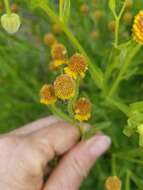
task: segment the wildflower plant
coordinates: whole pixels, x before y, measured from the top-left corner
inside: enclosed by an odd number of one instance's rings
[[[100,182],[96,185],[96,189],[118,190],[143,189],[142,173],[143,137],[143,110],[142,85],[136,87],[137,83],[133,82],[133,77],[141,76],[143,74],[141,65],[142,61],[143,27],[143,12],[139,6],[133,11],[136,1],[130,0],[112,0],[104,1],[98,0],[84,1],[60,0],[56,2],[45,0],[25,0],[32,11],[37,13],[40,20],[46,20],[46,24],[37,30],[37,24],[33,30],[40,34],[44,27],[42,34],[42,42],[46,50],[46,55],[48,58],[48,67],[40,66],[44,68],[43,76],[46,69],[50,69],[45,78],[41,76],[37,79],[36,93],[39,89],[39,102],[43,105],[38,109],[44,109],[43,107],[51,113],[71,123],[80,130],[81,140],[85,140],[92,136],[98,131],[103,131],[112,137],[113,144],[111,150],[106,154],[105,159],[98,163],[92,175],[100,178]],[[14,34],[18,31],[21,24],[21,17],[23,17],[16,5],[10,7],[9,0],[5,0],[5,13],[1,15],[1,25],[9,34]],[[37,97],[26,84],[17,77],[18,73],[15,74],[11,67],[7,66],[9,71],[23,88],[26,93],[37,103]],[[33,78],[27,79],[27,83],[34,88],[35,80],[39,73],[36,71]],[[35,48],[30,44],[30,50],[28,54],[36,55],[37,49],[40,53],[41,49]],[[92,127],[82,131],[82,126],[83,122],[90,122]],[[83,20],[83,26],[79,27],[75,27],[76,18]],[[76,11],[72,15],[72,11],[73,4],[77,4],[74,8]],[[47,32],[47,14],[50,19]],[[39,62],[38,55],[35,61]],[[43,53],[40,59],[44,59]],[[35,72],[32,67],[31,72]],[[140,164],[137,168],[135,164]],[[40,22],[37,18],[36,23]],[[8,57],[4,57],[3,61]]]

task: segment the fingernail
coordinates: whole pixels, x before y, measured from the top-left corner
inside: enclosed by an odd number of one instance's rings
[[[94,158],[96,157],[97,158],[101,156],[104,152],[106,152],[111,144],[111,140],[108,136],[102,135],[98,136],[98,134],[96,137],[92,138],[89,142],[88,147],[89,145],[89,154]]]

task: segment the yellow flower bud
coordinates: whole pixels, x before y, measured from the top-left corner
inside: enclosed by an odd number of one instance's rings
[[[75,93],[75,82],[71,77],[66,74],[64,74],[59,76],[58,76],[55,81],[54,84],[55,93],[57,97],[63,100],[67,100],[73,97]]]
[[[1,18],[1,24],[6,31],[11,34],[13,34],[17,32],[19,28],[21,23],[19,15],[18,15],[14,13],[13,13],[9,15],[8,14],[4,14]]]
[[[108,177],[105,183],[106,190],[121,190],[122,183],[120,179],[118,178],[120,177],[115,176],[112,176]]]
[[[79,76],[82,78],[85,76],[85,73],[87,69],[87,62],[85,58],[82,54],[77,53],[75,54],[70,58],[69,62],[68,67],[65,68],[65,70],[66,74],[67,74],[76,79],[78,75]]]
[[[52,33],[47,33],[46,35],[45,33],[43,40],[45,45],[52,47],[53,45],[57,43],[57,41],[55,37]]]
[[[67,50],[65,46],[62,44],[58,43],[52,46],[52,52],[51,52],[53,60],[54,61],[56,66],[59,66],[66,63],[67,61]]]
[[[143,11],[140,11],[136,16],[134,20],[133,29],[132,28],[133,34],[133,39],[137,42],[141,44],[143,44]]]
[[[87,15],[89,11],[89,8],[87,4],[85,3],[81,5],[80,8],[80,12],[85,15]]]
[[[128,9],[128,10],[132,8],[133,4],[133,0],[127,0],[126,5],[126,9]]]
[[[100,10],[96,10],[94,13],[94,16],[97,21],[98,21],[103,17],[104,13]]]
[[[41,88],[40,93],[40,103],[47,105],[54,104],[55,103],[57,99],[55,95],[54,87],[52,85],[48,85],[46,84]]]
[[[90,99],[85,98],[81,97],[83,98],[78,99],[75,104],[74,109],[75,115],[75,119],[79,120],[80,121],[84,121],[88,120],[91,116],[92,105],[90,101],[88,100]]]

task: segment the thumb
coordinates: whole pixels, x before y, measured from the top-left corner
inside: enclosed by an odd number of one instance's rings
[[[98,158],[108,149],[111,143],[111,142],[110,138],[104,135],[96,135],[96,136],[85,142],[80,143],[76,146],[64,157],[59,165],[52,174],[47,183],[44,189],[45,190],[60,190],[58,189],[67,190],[77,190],[79,187],[82,181],[89,171],[97,159]]]

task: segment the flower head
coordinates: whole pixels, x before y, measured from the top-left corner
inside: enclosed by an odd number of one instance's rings
[[[91,101],[90,103],[89,99],[83,98],[83,97],[79,99],[78,99],[75,104],[74,109],[75,114],[75,118],[80,121],[84,121],[88,120],[91,116],[91,112],[92,108]]]
[[[80,7],[80,12],[85,15],[87,15],[89,11],[89,8],[87,4],[85,3],[83,3]]]
[[[121,190],[121,188],[122,184],[120,179],[118,178],[120,177],[115,176],[111,176],[107,178],[105,184],[106,190]]]
[[[116,24],[114,20],[110,20],[112,21],[109,21],[108,26],[109,31],[114,32],[115,32]]]
[[[64,74],[59,76],[58,76],[55,81],[54,84],[55,93],[58,98],[63,100],[67,100],[73,97],[75,93],[75,82],[71,77],[66,74]]]
[[[128,9],[128,10],[132,8],[133,4],[133,0],[127,0],[126,5],[126,9]]]
[[[57,43],[57,41],[55,37],[52,33],[48,33],[44,35],[44,39],[43,40],[45,44],[46,45],[51,47],[52,46]]]
[[[54,104],[56,101],[57,100],[55,94],[54,87],[51,85],[46,84],[44,85],[43,86],[40,91],[40,102],[43,104],[47,105]]]
[[[132,28],[133,35],[133,39],[137,42],[141,44],[143,44],[143,11],[140,11],[136,16],[134,20],[133,29]]]
[[[126,12],[123,17],[123,19],[126,24],[130,24],[132,20],[132,14],[130,12]]]
[[[5,14],[1,17],[1,23],[3,27],[8,33],[13,34],[17,32],[19,28],[21,23],[19,15],[14,13],[9,14],[11,15]]]
[[[65,71],[66,73],[74,78],[77,78],[77,76],[80,76],[82,79],[85,75],[85,73],[87,69],[87,62],[84,56],[78,53],[74,54],[70,59],[69,62],[68,67],[65,68]]]
[[[53,45],[51,54],[52,54],[53,61],[54,61],[56,66],[59,66],[66,63],[67,61],[67,50],[65,46],[62,44],[58,43],[54,45]]]

